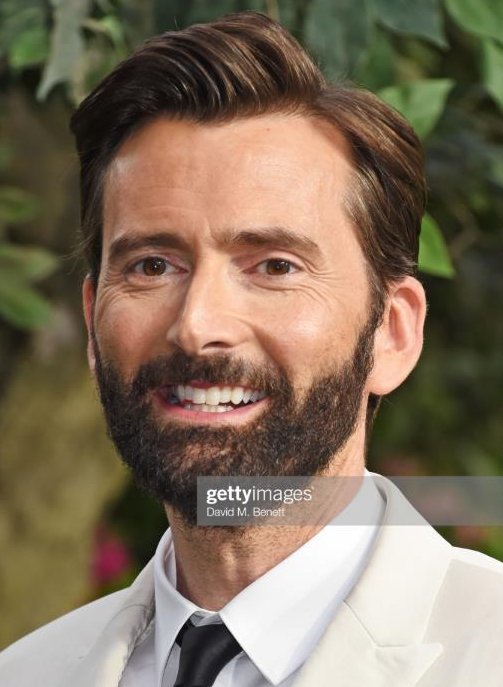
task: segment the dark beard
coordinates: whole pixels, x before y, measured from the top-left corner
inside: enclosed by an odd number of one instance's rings
[[[189,527],[196,524],[197,476],[310,476],[322,473],[342,449],[355,430],[359,414],[364,384],[373,366],[373,340],[378,318],[374,311],[360,334],[352,357],[336,371],[315,380],[301,402],[297,401],[293,388],[284,372],[272,367],[256,366],[223,354],[194,358],[188,357],[180,349],[171,355],[157,358],[141,366],[131,384],[125,384],[113,362],[102,360],[95,339],[96,374],[109,434],[123,461],[131,469],[135,483],[155,498],[173,506]],[[260,416],[243,427],[184,425],[178,421],[157,419],[152,409],[152,392],[166,385],[184,384],[193,379],[214,384],[242,384],[265,391],[268,397],[268,406]]]

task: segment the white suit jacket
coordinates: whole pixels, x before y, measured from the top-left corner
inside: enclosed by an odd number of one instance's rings
[[[429,526],[385,525],[397,521],[397,509],[411,510],[411,506],[388,479],[378,478],[377,483],[386,500],[384,520],[365,571],[329,625],[319,643],[300,671],[294,687],[503,687],[503,564],[481,554],[452,547]],[[154,617],[153,571],[151,560],[130,588],[118,592],[78,609],[23,638],[0,654],[0,687],[118,687],[123,670],[135,646],[142,638]]]

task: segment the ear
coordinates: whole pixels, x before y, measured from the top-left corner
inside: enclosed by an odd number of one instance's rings
[[[88,364],[91,372],[94,377],[96,363],[94,351],[93,339],[92,335],[94,328],[93,319],[95,296],[95,289],[89,273],[85,278],[82,287],[83,309],[88,336],[87,351]]]
[[[419,281],[412,277],[406,277],[391,287],[388,297],[382,323],[376,331],[374,342],[374,367],[368,379],[368,391],[379,396],[390,393],[402,383],[414,368],[419,358],[423,344],[423,332],[427,306],[424,290]]]

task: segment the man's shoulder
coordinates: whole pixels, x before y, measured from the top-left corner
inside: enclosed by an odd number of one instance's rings
[[[481,686],[490,687],[503,684],[503,664],[501,660],[501,638],[503,634],[503,563],[476,551],[453,547],[451,560],[445,577],[435,600],[429,620],[425,640],[429,642],[440,643],[442,647],[441,655],[420,683],[426,687],[435,687],[448,684],[463,687]]]
[[[83,606],[43,626],[20,639],[0,653],[0,684],[4,687],[23,687],[32,683],[35,678],[38,684],[51,684],[50,680],[55,679],[81,657],[87,653],[106,624],[120,609],[128,592],[128,588],[101,598]]]
[[[480,615],[486,618],[491,617],[497,619],[503,630],[503,563],[478,551],[452,547],[452,555],[449,567],[438,597],[439,603],[453,610],[455,606],[464,608],[466,613],[471,607]]]
[[[432,563],[443,557],[448,564],[445,568],[441,565],[437,566],[430,564],[418,568],[424,573],[430,572],[443,574],[447,570],[447,578],[458,577],[464,580],[468,584],[486,578],[500,583],[503,576],[503,562],[489,556],[476,550],[456,547],[447,542],[418,512],[399,489],[390,479],[376,473],[366,473],[373,478],[383,494],[386,502],[387,515],[388,521],[382,523],[386,525],[392,525],[393,536],[385,540],[392,543],[393,554],[402,558],[405,547],[410,553],[414,552],[416,558],[426,557]],[[416,572],[416,568],[411,568],[409,572]]]
[[[500,648],[495,652],[495,637],[500,643],[503,630],[503,563],[480,552],[453,546],[423,519],[393,482],[379,475],[373,475],[386,501],[386,516],[391,526],[382,530],[366,572],[352,596],[351,605],[360,618],[366,618],[374,633],[388,641],[390,637],[390,616],[396,618],[397,633],[392,640],[399,642],[398,631],[414,628],[428,628],[427,637],[455,647],[477,646],[485,642],[486,649],[493,651],[493,656],[500,656]],[[387,621],[383,626],[382,618],[384,607]],[[372,601],[377,594],[378,602]]]
[[[453,563],[468,572],[475,575],[484,575],[493,573],[497,576],[503,577],[503,562],[489,556],[479,551],[475,550],[456,547],[452,546],[452,557]]]

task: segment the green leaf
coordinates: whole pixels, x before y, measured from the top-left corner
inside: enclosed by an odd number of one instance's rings
[[[9,55],[12,50],[16,50],[16,45],[20,40],[23,44],[26,41],[25,34],[30,34],[31,32],[46,33],[46,24],[47,20],[45,3],[41,0],[1,0],[0,5],[0,54],[4,54]]]
[[[19,36],[16,39],[11,46],[8,55],[9,64],[14,68],[19,69],[29,66],[40,64],[47,58],[49,45],[48,36],[47,32],[43,26],[38,26],[25,31]]]
[[[483,43],[482,71],[485,85],[488,91],[503,110],[503,45],[499,44],[492,40],[486,38]]]
[[[201,0],[168,0],[151,0],[152,6],[152,15],[155,29],[158,33],[168,30],[176,30],[181,29],[193,23],[208,22],[238,10],[236,0]],[[264,11],[264,5],[263,0],[247,0],[246,9]]]
[[[35,198],[29,193],[19,188],[8,186],[0,186],[0,223],[13,224],[28,221],[34,218],[37,214],[39,210],[39,205]]]
[[[24,329],[31,329],[40,327],[46,325],[50,318],[52,313],[51,307],[47,300],[36,292],[33,288],[25,284],[20,283],[15,280],[7,281],[0,278],[0,316],[16,327]]]
[[[497,40],[503,41],[503,3],[499,0],[445,0],[445,4],[448,11],[452,18],[466,31],[483,37],[493,38]]]
[[[420,271],[437,276],[452,278],[455,273],[444,238],[436,222],[430,215],[426,214],[423,218],[420,237],[419,262],[419,267]]]
[[[335,2],[331,0],[314,0],[310,8],[305,28],[305,39],[308,45],[320,59],[323,67],[330,77],[345,77],[353,74],[364,55],[369,42],[371,23],[366,0],[339,0]]]
[[[444,32],[442,18],[440,0],[421,0],[420,2],[411,0],[371,0],[376,17],[386,27],[396,32],[417,36],[425,39],[441,47],[448,47]]]
[[[84,50],[84,43],[81,32],[81,25],[91,10],[91,0],[50,0],[54,10],[54,28],[52,36],[50,54],[43,73],[42,79],[37,91],[37,98],[42,101],[56,84],[64,82],[72,83],[76,75],[79,63]]]
[[[89,18],[82,23],[84,27],[96,33],[105,35],[111,42],[115,48],[122,52],[126,52],[126,46],[123,26],[117,17],[113,15],[108,15],[99,19]]]
[[[9,271],[15,274],[19,280],[35,281],[44,278],[50,274],[56,269],[58,262],[56,257],[51,253],[43,248],[32,246],[22,246],[5,243],[0,243],[0,274]]]
[[[355,81],[370,90],[374,92],[394,82],[395,78],[396,60],[396,55],[392,45],[389,39],[389,35],[385,31],[375,27],[374,34],[371,44],[365,56],[364,62],[358,70],[355,76]]]
[[[379,95],[382,99],[400,112],[411,124],[420,138],[426,138],[434,128],[443,111],[447,97],[454,84],[451,79],[433,79],[429,80],[421,80],[397,86],[388,87],[379,91]]]

